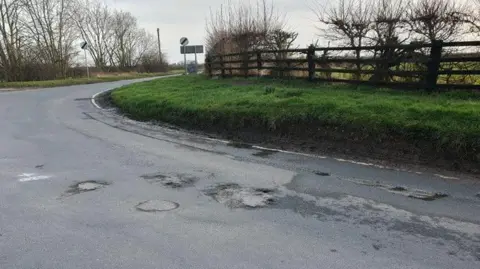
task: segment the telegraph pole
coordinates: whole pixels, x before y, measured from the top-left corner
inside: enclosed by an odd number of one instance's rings
[[[157,28],[157,36],[158,42],[159,58],[160,64],[163,65],[163,60],[161,48],[160,34],[160,30],[161,29]]]

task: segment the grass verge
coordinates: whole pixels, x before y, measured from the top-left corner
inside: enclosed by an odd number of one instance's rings
[[[158,120],[183,126],[222,133],[256,142],[269,140],[304,149],[336,152],[383,159],[399,160],[477,172],[480,166],[480,95],[474,93],[456,92],[449,92],[430,95],[420,92],[399,91],[342,85],[312,84],[296,81],[277,81],[258,79],[242,79],[212,80],[202,76],[182,76],[132,84],[118,89],[112,92],[112,100],[122,111],[139,120]]]
[[[176,74],[180,73],[178,71],[174,72],[160,73],[132,73],[110,74],[107,73],[102,75],[93,76],[90,78],[82,77],[84,78],[74,78],[53,80],[39,81],[31,81],[9,82],[0,82],[0,88],[8,89],[31,88],[43,88],[65,86],[86,84],[90,84],[123,80],[135,79],[140,78],[144,78],[167,75]]]

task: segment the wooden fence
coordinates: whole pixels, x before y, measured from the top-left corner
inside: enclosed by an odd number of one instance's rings
[[[430,44],[418,43],[390,46],[338,47],[311,47],[304,49],[274,50],[262,50],[220,55],[207,55],[205,62],[205,71],[207,75],[224,77],[239,76],[247,77],[254,76],[261,76],[291,78],[304,78],[311,81],[341,82],[346,83],[405,88],[424,89],[431,91],[443,89],[461,89],[480,90],[480,41],[456,42],[447,42],[437,41]]]

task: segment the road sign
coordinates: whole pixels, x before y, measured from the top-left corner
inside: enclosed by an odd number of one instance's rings
[[[203,45],[193,45],[189,46],[181,46],[180,49],[181,54],[189,54],[204,53],[204,49]]]
[[[184,37],[183,36],[180,40],[180,44],[183,46],[184,46],[188,45],[189,41],[188,38]]]
[[[84,40],[81,44],[81,49],[86,50],[87,48],[88,43],[85,41]]]
[[[197,73],[197,63],[195,62],[193,63],[189,63],[191,64],[187,65],[187,69],[188,73]]]

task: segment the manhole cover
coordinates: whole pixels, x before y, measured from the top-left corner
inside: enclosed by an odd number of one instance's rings
[[[139,203],[136,207],[136,209],[145,212],[154,212],[169,211],[175,209],[179,207],[179,204],[171,201],[163,200],[149,200]]]

